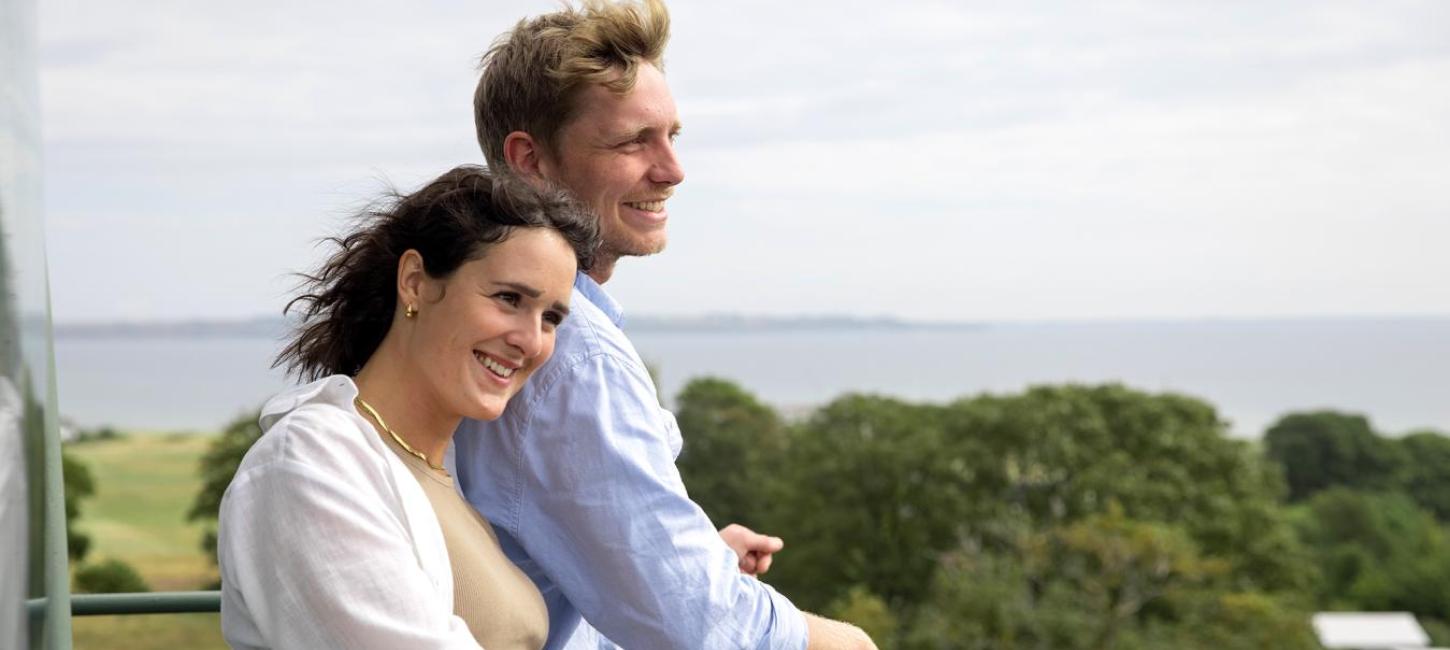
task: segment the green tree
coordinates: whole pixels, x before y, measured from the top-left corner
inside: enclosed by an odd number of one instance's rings
[[[859,586],[885,602],[897,619],[930,630],[933,618],[916,616],[918,607],[933,609],[936,596],[927,595],[949,551],[970,548],[975,593],[992,593],[972,602],[985,609],[971,617],[938,610],[941,635],[975,625],[968,638],[992,638],[997,647],[1064,647],[1064,639],[1085,634],[1127,644],[1134,636],[1104,623],[1103,612],[1140,607],[1124,591],[1112,607],[1104,594],[1093,607],[1083,601],[1089,585],[1059,578],[1044,584],[1022,555],[1026,539],[1053,539],[1057,549],[1087,563],[1093,555],[1076,543],[1095,539],[1107,549],[1128,549],[1154,535],[1170,558],[1191,557],[1198,567],[1216,567],[1211,586],[1217,591],[1278,593],[1308,588],[1313,571],[1280,503],[1284,487],[1278,470],[1245,442],[1231,439],[1214,409],[1200,400],[1174,394],[1152,395],[1115,385],[1035,387],[1020,395],[974,397],[943,406],[912,404],[881,397],[850,395],[835,400],[789,431],[788,462],[776,481],[772,530],[786,539],[787,547],[769,578],[806,608],[823,609]],[[1162,609],[1174,599],[1155,597],[1137,599]]]
[[[1145,607],[1158,600],[1171,598],[1175,591],[1198,586],[1225,570],[1224,563],[1201,558],[1185,531],[1169,525],[1133,521],[1126,518],[1119,507],[1111,506],[1106,514],[1093,516],[1038,537],[1030,547],[1027,557],[1033,574],[1041,579],[1051,578],[1076,595],[1075,599],[1091,624],[1083,638],[1091,650],[1105,650],[1116,647],[1120,637],[1133,627]]]
[[[102,562],[81,567],[75,572],[74,581],[78,590],[87,593],[114,593],[147,592],[150,588],[141,576],[129,564],[117,559],[111,558]]]
[[[81,502],[95,494],[95,481],[88,467],[81,461],[63,449],[62,454],[62,466],[64,505],[66,519],[67,551],[72,562],[81,562],[88,552],[91,543],[89,536],[76,530],[75,525],[81,514]]]
[[[243,458],[252,445],[260,438],[262,432],[258,423],[260,412],[254,411],[238,417],[228,424],[221,435],[212,441],[199,464],[202,485],[187,515],[188,521],[201,521],[207,525],[200,545],[216,564],[216,538],[215,523],[218,517],[221,501]]]
[[[893,642],[899,630],[899,622],[884,600],[873,594],[867,589],[858,585],[849,589],[844,596],[833,602],[825,611],[826,615],[832,618],[852,623],[868,634],[878,645],[879,650],[893,650],[897,645]]]
[[[1296,511],[1295,526],[1313,554],[1323,576],[1316,594],[1320,607],[1336,609],[1400,610],[1443,619],[1450,611],[1450,538],[1432,514],[1416,505],[1408,496],[1398,493],[1369,493],[1334,487],[1315,496]]]
[[[1222,580],[1228,564],[1199,554],[1186,531],[1172,524],[1139,522],[1126,518],[1120,509],[1112,506],[1104,513],[1036,532],[1022,530],[1010,546],[995,550],[969,544],[945,556],[907,640],[907,647],[918,649],[1025,650],[1183,649],[1220,650],[1271,647],[1309,650],[1318,648],[1309,632],[1307,612],[1262,593],[1236,592]]]
[[[1419,505],[1433,514],[1442,522],[1450,522],[1450,437],[1433,431],[1419,431],[1407,435],[1395,442],[1401,447],[1404,460],[1401,472],[1396,481],[1399,487]]]
[[[1324,489],[1337,486],[1365,489],[1383,489],[1392,488],[1405,461],[1402,450],[1391,442],[1377,435],[1363,416],[1327,411],[1286,414],[1269,428],[1264,436],[1265,454],[1283,467],[1291,501],[1301,501]]]
[[[1267,648],[1286,650],[1317,650],[1321,648],[1309,623],[1311,613],[1292,595],[1274,596],[1258,592],[1204,591],[1189,594],[1175,603],[1177,618],[1146,621],[1141,629],[1132,634],[1133,641],[1125,645],[1145,649],[1173,648],[1177,650],[1260,650]]]
[[[884,600],[899,617],[910,609],[926,590],[939,554],[955,546],[962,522],[972,516],[974,504],[985,502],[970,498],[970,467],[945,439],[940,407],[916,405],[881,397],[848,394],[825,406],[791,431],[785,471],[780,472],[770,531],[786,539],[787,546],[769,578],[805,607],[820,611],[858,585]]]
[[[923,650],[1027,650],[1065,648],[1087,627],[1087,614],[1058,601],[1065,600],[1062,591],[1049,584],[1038,584],[1030,573],[1026,560],[1026,543],[1004,548],[990,549],[968,543],[960,550],[944,554],[931,582],[931,588],[914,618],[906,639],[905,647]]]
[[[1103,512],[1109,502],[1118,504],[1128,518],[1138,521],[1171,523],[1182,528],[1204,556],[1229,560],[1233,577],[1245,586],[1272,591],[1304,587],[1312,573],[1279,504],[1283,489],[1281,476],[1244,442],[1228,438],[1225,424],[1210,405],[1189,397],[1172,394],[1151,395],[1116,385],[1088,386],[1037,386],[1018,396],[981,396],[951,404],[947,419],[948,437],[955,442],[976,441],[983,452],[962,459],[972,464],[976,490],[1001,507],[1022,513],[1036,530],[1045,530]],[[967,521],[967,534],[989,547],[995,543],[993,528],[999,517]]]
[[[726,380],[708,377],[691,380],[676,397],[676,418],[685,443],[677,464],[692,499],[702,507],[718,527],[735,522],[758,529],[766,516],[766,510],[770,505],[762,485],[771,480],[784,465],[787,442],[783,425],[776,412],[736,385]]]

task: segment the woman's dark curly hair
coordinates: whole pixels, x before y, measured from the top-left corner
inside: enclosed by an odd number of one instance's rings
[[[408,196],[391,192],[356,216],[356,227],[349,235],[324,239],[340,248],[313,274],[303,274],[302,293],[285,305],[284,314],[299,306],[302,318],[291,340],[272,364],[309,381],[333,374],[355,374],[380,345],[391,325],[397,306],[396,278],[399,258],[410,249],[420,252],[427,275],[442,280],[471,260],[483,257],[491,246],[508,238],[515,228],[550,228],[559,232],[575,251],[579,269],[588,271],[598,244],[597,219],[582,205],[560,190],[537,190],[518,180],[472,165],[455,167]]]

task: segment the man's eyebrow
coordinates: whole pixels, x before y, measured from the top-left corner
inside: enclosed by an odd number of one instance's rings
[[[629,128],[624,128],[612,133],[608,138],[612,140],[626,140],[634,138],[644,134],[660,131],[661,129],[656,125],[642,124]],[[669,126],[667,134],[677,136],[682,130],[682,126],[680,122],[676,121]]]

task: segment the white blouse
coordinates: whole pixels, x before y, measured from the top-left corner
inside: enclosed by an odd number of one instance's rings
[[[359,391],[350,378],[337,374],[279,394],[264,405],[260,422],[265,432],[246,455],[222,501],[218,531],[218,555],[222,579],[222,635],[233,648],[468,648],[480,648],[462,619],[453,614],[452,574],[440,525],[424,492],[407,468],[352,405]]]

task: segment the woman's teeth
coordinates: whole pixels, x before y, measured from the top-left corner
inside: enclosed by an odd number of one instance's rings
[[[496,362],[489,357],[478,352],[474,352],[475,356],[482,364],[486,368],[495,374],[505,378],[511,377],[515,369],[506,367]]]

